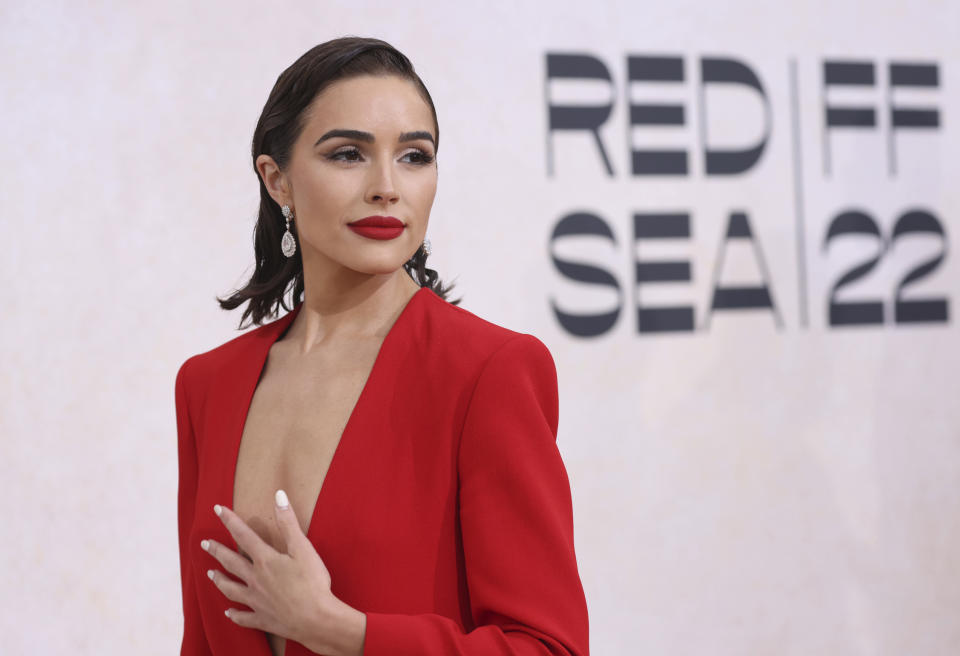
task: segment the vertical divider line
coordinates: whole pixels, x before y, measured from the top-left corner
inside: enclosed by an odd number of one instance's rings
[[[794,181],[794,199],[796,222],[796,237],[799,297],[800,323],[801,327],[807,328],[809,324],[808,313],[808,298],[804,214],[803,195],[801,136],[799,114],[799,100],[796,57],[790,59],[789,64],[792,117],[792,130]]]

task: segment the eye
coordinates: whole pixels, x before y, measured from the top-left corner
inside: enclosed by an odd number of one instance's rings
[[[334,152],[327,156],[329,160],[356,162],[361,160],[362,156],[361,152],[355,147],[348,147]],[[434,159],[433,155],[420,149],[414,149],[404,155],[404,161],[417,165],[429,165]]]
[[[355,155],[359,159],[360,151],[354,147],[343,149],[336,151],[328,156],[328,159],[343,161],[360,161],[354,158]],[[340,157],[342,155],[345,157]]]
[[[414,158],[411,163],[422,165],[427,165],[433,161],[434,157],[425,151],[419,149],[415,149],[407,153],[404,157],[413,156]]]

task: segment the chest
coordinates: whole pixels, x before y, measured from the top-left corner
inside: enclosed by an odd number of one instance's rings
[[[233,489],[233,510],[266,542],[279,551],[287,552],[275,520],[275,492],[280,488],[286,492],[304,534],[309,530],[319,496],[343,435],[367,381],[377,353],[377,344],[358,344],[348,352],[330,350],[296,358],[279,344],[272,348],[254,392],[243,427],[237,457]]]

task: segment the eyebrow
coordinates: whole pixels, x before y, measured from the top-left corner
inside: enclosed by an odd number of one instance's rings
[[[332,138],[341,137],[353,139],[369,143],[373,143],[375,139],[374,135],[368,132],[350,129],[334,129],[327,132],[316,141],[315,147],[324,141]],[[400,143],[422,139],[430,141],[435,147],[435,142],[432,134],[426,131],[412,131],[401,133],[398,138],[398,143]]]

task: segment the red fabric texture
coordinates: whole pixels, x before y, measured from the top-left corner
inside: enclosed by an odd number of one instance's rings
[[[567,473],[557,446],[558,398],[555,364],[546,346],[535,337],[500,327],[449,303],[424,287],[410,300],[384,340],[369,377],[346,426],[317,499],[307,536],[330,571],[334,595],[367,615],[364,656],[528,655],[585,656],[589,653],[587,607],[575,556],[571,495]],[[299,304],[285,316],[185,361],[177,374],[175,387],[179,467],[178,515],[184,622],[181,656],[248,654],[270,656],[265,633],[237,625],[223,615],[226,607],[249,608],[227,599],[205,575],[206,569],[223,567],[199,545],[207,537],[236,548],[236,543],[211,510],[215,502],[231,507],[236,458],[249,404],[271,345],[281,336],[303,305]],[[314,653],[289,639],[285,656]]]

